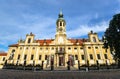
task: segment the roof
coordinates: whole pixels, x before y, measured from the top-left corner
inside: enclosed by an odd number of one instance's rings
[[[11,44],[13,45],[9,45],[9,47],[18,47],[18,44]]]
[[[82,44],[88,40],[86,39],[69,39],[67,40],[72,41],[70,42],[74,44],[72,45],[84,45]]]
[[[37,43],[40,43],[40,45],[48,45],[54,40],[52,39],[46,39],[42,40],[36,40]]]
[[[7,53],[0,53],[0,56],[7,56]]]
[[[74,44],[72,45],[83,45],[84,42],[87,42],[87,39],[67,39],[72,43]],[[37,44],[38,42],[40,45],[41,46],[46,45],[50,45],[51,42],[55,40],[53,39],[44,39],[40,40],[35,40]],[[18,47],[19,44],[11,44],[13,45],[9,45],[9,47]]]

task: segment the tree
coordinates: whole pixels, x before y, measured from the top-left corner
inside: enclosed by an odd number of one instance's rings
[[[105,33],[105,37],[104,41],[105,39],[104,44],[105,48],[111,47],[110,48],[110,49],[113,53],[114,50],[114,57],[118,59],[120,59],[120,14],[116,14],[116,16],[115,14],[109,24],[109,26],[106,30]]]

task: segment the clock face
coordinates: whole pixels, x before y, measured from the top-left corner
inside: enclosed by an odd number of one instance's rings
[[[59,44],[63,43],[63,37],[59,37],[58,39],[58,43],[61,43]]]
[[[60,28],[59,30],[62,31],[64,29]]]

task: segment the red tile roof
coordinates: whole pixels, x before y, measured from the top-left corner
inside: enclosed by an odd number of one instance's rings
[[[67,39],[72,42],[70,43],[73,43],[73,45],[83,45],[83,41],[84,42],[88,41],[85,39]]]
[[[7,53],[0,53],[0,56],[7,56]]]
[[[18,47],[18,44],[11,44],[13,45],[9,45],[9,47]]]
[[[52,39],[45,39],[43,40],[36,40],[38,44],[39,42],[40,44],[41,45],[48,45],[54,40]]]
[[[82,42],[87,42],[87,39],[67,39],[72,42],[70,43],[73,43],[73,45],[82,45],[84,43]],[[55,40],[53,39],[44,39],[42,40],[36,40],[36,43],[39,43],[41,45],[48,45],[53,41]],[[20,45],[18,44],[11,44],[13,45],[9,45],[9,47],[18,47]]]

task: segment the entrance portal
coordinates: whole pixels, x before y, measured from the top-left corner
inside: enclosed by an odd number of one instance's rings
[[[70,63],[70,66],[73,66],[74,64],[74,56],[73,55],[69,55],[69,58],[68,59]]]
[[[65,56],[61,55],[59,57],[59,66],[64,66],[64,57]]]

